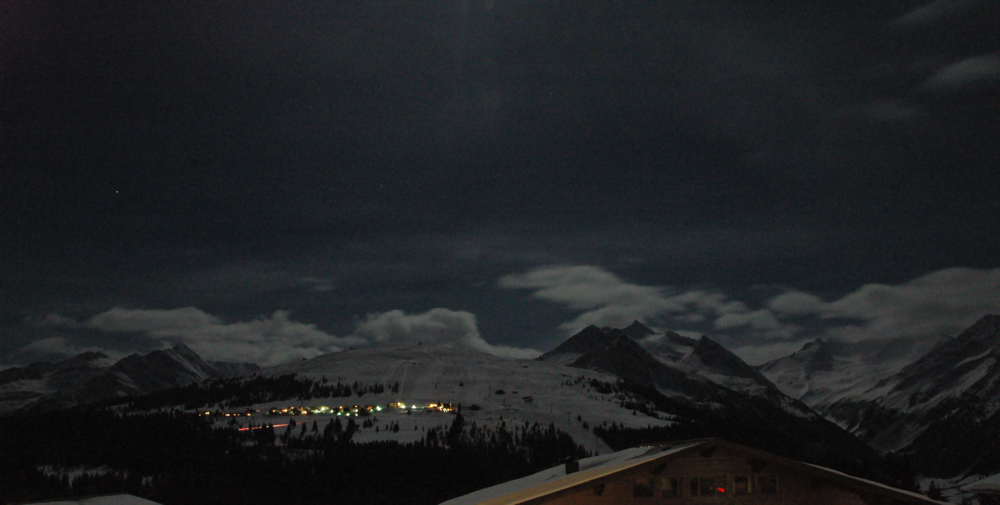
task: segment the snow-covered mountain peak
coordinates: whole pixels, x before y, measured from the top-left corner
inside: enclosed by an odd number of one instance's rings
[[[625,329],[603,329],[592,326],[584,329],[551,351],[542,355],[538,360],[609,373],[642,385],[653,386],[668,396],[691,399],[697,402],[712,402],[733,392],[766,399],[781,409],[800,415],[812,415],[806,407],[786,397],[775,385],[740,358],[706,336],[697,340],[681,336],[673,332],[655,333],[637,322]],[[645,336],[637,341],[626,333]]]
[[[202,359],[198,354],[183,343],[179,343],[169,350],[169,351],[176,355],[193,361]]]
[[[78,355],[74,358],[70,358],[79,361],[84,361],[88,362],[97,360],[102,359],[106,359],[109,357],[107,355],[101,352],[97,351],[88,351]]]
[[[776,376],[784,372],[804,372],[805,376],[809,377],[819,372],[828,372],[832,370],[834,365],[835,353],[842,356],[849,353],[841,346],[818,338],[803,345],[801,349],[789,356],[770,361],[760,366],[759,370],[774,381]],[[785,390],[788,394],[792,392]]]
[[[14,368],[0,372],[0,415],[21,411],[50,411],[126,395],[139,394],[214,378],[251,373],[259,369],[256,365],[244,363],[207,363],[194,351],[181,343],[170,349],[157,350],[144,355],[134,353],[116,362],[101,352],[87,352],[56,363],[34,363],[24,368]]]
[[[956,340],[963,342],[976,342],[984,344],[994,346],[1000,345],[1000,315],[988,314],[981,318],[969,328],[956,337]]]
[[[612,349],[618,348],[627,353],[634,354],[641,353],[641,347],[636,341],[624,334],[622,330],[613,329],[605,330],[591,325],[574,335],[551,351],[544,354],[537,359],[544,361],[549,361],[556,356],[572,354],[581,355],[596,353],[608,352]]]
[[[820,348],[824,346],[826,342],[821,338],[817,338],[812,341],[808,342],[802,346],[799,352],[803,352],[815,348],[820,347]]]
[[[958,405],[974,401],[983,402],[978,408],[981,415],[999,410],[991,406],[1000,403],[992,392],[997,389],[997,381],[990,379],[1000,374],[1000,316],[986,315],[956,338],[899,338],[856,342],[818,341],[809,342],[795,354],[766,363],[758,369],[787,394],[802,401],[831,420],[848,429],[880,450],[896,450],[905,447],[922,434],[932,422]]]
[[[621,332],[627,336],[634,339],[639,340],[648,336],[655,334],[655,332],[641,323],[637,320],[634,320],[630,325],[622,329]]]
[[[291,374],[336,383],[351,383],[363,389],[381,383],[386,389],[367,401],[414,404],[443,401],[476,408],[467,418],[487,427],[502,422],[553,422],[589,448],[604,449],[593,430],[587,430],[585,422],[633,427],[667,426],[700,418],[712,426],[730,426],[734,433],[744,433],[747,425],[763,427],[783,437],[790,433],[803,440],[830,439],[859,450],[861,444],[802,405],[771,388],[740,377],[713,375],[706,367],[700,370],[711,378],[693,372],[690,363],[680,362],[671,367],[645,349],[649,342],[687,347],[675,351],[697,353],[699,347],[724,355],[710,339],[695,340],[658,334],[636,341],[619,329],[603,329],[591,325],[534,361],[502,358],[465,349],[395,344],[388,343],[330,354],[261,371],[262,376]],[[741,381],[742,387],[731,388],[718,382]],[[611,395],[616,388],[634,393]],[[648,396],[632,398],[636,391]],[[382,433],[375,438],[394,436]]]
[[[696,355],[704,366],[715,373],[736,377],[750,379],[767,387],[775,387],[764,376],[733,353],[721,345],[706,336],[702,336],[696,343]]]
[[[650,369],[655,366],[656,361],[638,342],[627,336],[620,330],[613,329],[606,331],[595,326],[589,326],[555,348],[539,357],[539,361],[561,364],[609,373],[640,384],[649,385],[655,382]]]

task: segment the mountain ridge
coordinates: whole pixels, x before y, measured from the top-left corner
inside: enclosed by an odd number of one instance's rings
[[[795,353],[762,365],[759,369],[787,393],[800,399],[878,450],[918,455],[925,471],[940,476],[952,476],[976,464],[1000,471],[1000,458],[993,459],[988,455],[1000,451],[996,436],[1000,429],[1000,315],[986,314],[957,336],[918,341],[901,339],[856,343],[826,342],[821,345],[811,342]],[[821,346],[830,353],[832,367],[826,370],[810,367]],[[956,447],[964,447],[969,460],[955,460]],[[844,385],[839,391],[831,385],[839,381]]]
[[[0,372],[0,415],[53,411],[119,397],[146,393],[209,379],[256,372],[260,368],[250,363],[212,363],[204,361],[197,353],[183,344],[177,344],[173,348],[153,351],[144,355],[134,353],[113,363],[105,353],[87,352],[55,363],[39,362],[20,368],[12,368]]]
[[[771,443],[780,444],[779,439],[785,438],[787,443],[802,448],[812,446],[817,453],[824,449],[814,446],[822,440],[837,446],[859,462],[870,449],[850,434],[820,416],[803,403],[787,396],[764,376],[737,356],[706,336],[696,340],[670,332],[659,333],[644,330],[634,323],[626,329],[587,327],[536,360],[544,362],[616,375],[639,386],[653,389],[671,401],[685,405],[689,414],[734,436],[733,422],[745,427],[754,426],[757,433]]]

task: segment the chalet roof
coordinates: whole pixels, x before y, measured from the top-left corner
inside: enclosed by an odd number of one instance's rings
[[[115,494],[108,495],[74,498],[56,501],[38,502],[34,502],[24,505],[160,505],[159,503],[129,494]]]
[[[565,464],[535,474],[487,488],[445,502],[440,505],[482,505],[519,504],[637,466],[673,453],[699,445],[703,441],[691,441],[674,445],[646,446],[633,448],[580,460],[579,471],[566,475]]]
[[[511,505],[522,504],[584,484],[611,480],[613,475],[656,460],[668,460],[715,447],[724,447],[734,452],[768,460],[773,464],[815,477],[821,478],[847,489],[864,493],[884,496],[909,504],[942,504],[923,495],[898,489],[871,481],[854,477],[834,470],[789,459],[721,440],[712,438],[674,442],[658,445],[637,447],[613,453],[579,460],[579,472],[566,474],[566,466],[562,465],[525,477],[480,490],[442,503],[441,505]]]

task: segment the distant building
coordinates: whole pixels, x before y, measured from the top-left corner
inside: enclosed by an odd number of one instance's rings
[[[901,490],[820,467],[792,460],[717,439],[704,439],[635,448],[573,462],[447,501],[443,505],[509,505],[520,504],[583,505],[638,504],[825,505],[923,505],[940,503],[919,494]]]
[[[76,498],[56,501],[40,502],[34,502],[24,505],[162,505],[157,502],[152,501],[129,494],[115,494],[113,495],[107,495]]]

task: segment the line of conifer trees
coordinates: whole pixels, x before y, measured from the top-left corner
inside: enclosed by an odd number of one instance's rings
[[[332,500],[357,500],[366,503],[394,503],[431,504],[529,474],[588,454],[553,425],[504,423],[498,428],[481,427],[457,414],[447,428],[429,430],[415,443],[401,443],[389,441],[355,444],[352,436],[360,429],[399,429],[399,421],[379,423],[375,417],[361,422],[335,417],[323,428],[315,420],[295,424],[279,432],[269,422],[244,432],[232,427],[214,427],[210,421],[176,409],[139,412],[105,408],[80,408],[62,412],[0,419],[0,504],[62,499],[99,494],[128,493],[166,504],[269,503],[328,503]],[[86,468],[91,473],[71,479],[70,472]]]

